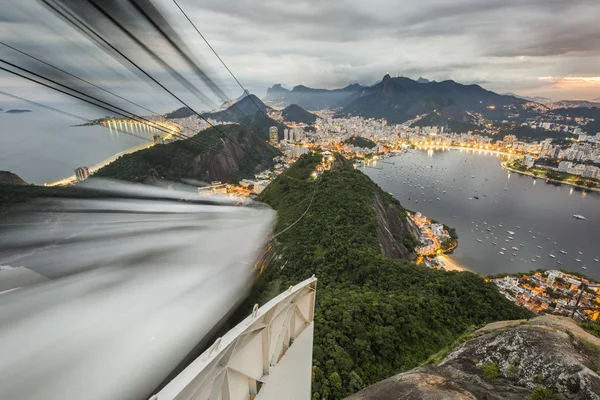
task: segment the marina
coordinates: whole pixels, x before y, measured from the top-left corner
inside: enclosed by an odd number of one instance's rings
[[[385,190],[391,193],[406,207],[412,211],[418,211],[456,229],[459,237],[459,245],[451,256],[469,269],[486,275],[504,272],[515,272],[541,268],[559,268],[584,273],[596,279],[600,278],[600,263],[595,238],[600,237],[600,197],[597,193],[579,191],[571,187],[540,183],[530,177],[504,171],[499,164],[506,156],[491,153],[454,150],[410,150],[406,153],[386,159],[386,164],[377,164],[383,169],[364,168],[363,172],[370,176]],[[496,246],[499,242],[508,245],[510,253],[503,247],[499,252]],[[540,255],[540,249],[546,250],[546,256]],[[575,218],[576,214],[586,219]]]

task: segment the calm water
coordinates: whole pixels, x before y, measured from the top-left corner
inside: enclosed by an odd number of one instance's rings
[[[43,184],[73,175],[75,167],[84,166],[92,166],[122,151],[144,143],[144,139],[98,126],[72,127],[72,125],[82,124],[83,121],[45,110],[28,107],[20,107],[34,110],[28,113],[13,114],[0,112],[0,170],[8,170],[18,175],[29,183]],[[153,133],[149,129],[135,128],[123,128],[136,135],[152,140]]]
[[[387,159],[377,164],[376,168],[366,168],[362,170],[385,190],[393,194],[405,207],[456,228],[459,238],[459,245],[452,257],[471,270],[487,275],[503,272],[514,272],[542,268],[560,268],[583,273],[600,280],[600,263],[593,260],[600,256],[600,195],[594,192],[584,193],[574,190],[569,186],[556,186],[525,176],[508,172],[499,167],[500,155],[451,150],[433,151],[412,150],[405,154]],[[574,213],[583,215],[588,219],[583,221],[573,218]],[[513,240],[508,239],[508,231],[514,231]],[[567,255],[561,254],[559,250],[565,250]],[[504,255],[499,254],[504,246]],[[554,254],[556,258],[551,258],[548,254]],[[557,259],[564,264],[558,266]]]

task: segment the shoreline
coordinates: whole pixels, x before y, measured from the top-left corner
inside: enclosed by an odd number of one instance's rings
[[[531,173],[526,172],[522,171],[516,170],[507,166],[505,161],[500,163],[500,167],[508,171],[527,176],[533,177],[533,178],[545,180],[547,182],[557,183],[562,185],[566,185],[590,191],[596,192],[600,192],[600,188],[592,188],[588,187],[567,182],[555,180],[550,178],[537,176]]]
[[[446,271],[469,272],[474,272],[469,269],[463,265],[459,264],[457,261],[452,258],[447,254],[441,254],[437,256],[445,265],[444,267]]]
[[[502,151],[482,148],[470,147],[456,146],[434,145],[428,144],[430,145],[415,145],[415,149],[422,149],[426,148],[439,149],[445,149],[464,150],[476,152],[492,153],[505,156],[512,157],[518,155],[514,153],[507,153]]]
[[[122,151],[100,162],[89,168],[90,175],[105,166],[113,162],[120,157],[124,155],[132,153],[149,148],[157,144],[152,142],[150,143],[144,143],[130,148]],[[74,174],[70,176],[50,183],[45,183],[41,186],[51,187],[56,186],[65,186],[74,183],[78,180]]]

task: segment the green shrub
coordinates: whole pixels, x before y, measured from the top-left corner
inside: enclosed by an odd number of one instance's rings
[[[539,388],[534,389],[530,395],[529,400],[548,400],[555,399],[556,397],[556,393],[549,389],[541,387],[537,387]]]
[[[480,366],[484,379],[489,380],[493,380],[499,378],[501,375],[500,369],[497,363],[485,363]]]

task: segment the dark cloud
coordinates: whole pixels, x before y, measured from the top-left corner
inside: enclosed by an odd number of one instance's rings
[[[340,87],[352,82],[372,84],[387,72],[416,78],[422,76],[437,80],[452,79],[466,83],[477,83],[491,90],[517,92],[521,90],[562,97],[600,97],[600,92],[570,92],[566,89],[556,90],[550,82],[538,80],[542,76],[600,76],[600,4],[599,0],[421,0],[417,2],[390,0],[235,0],[177,0],[242,82],[262,96],[267,86],[280,82],[290,87],[299,84],[317,87]],[[23,46],[32,46],[40,54],[50,57],[58,52],[64,57],[64,64],[126,90],[129,73],[120,65],[107,61],[104,54],[78,38],[60,34],[64,28],[58,23],[52,23],[37,2],[20,2],[17,7],[12,0],[0,0],[0,7],[11,10],[0,15],[0,37]],[[169,0],[156,0],[157,4],[201,61],[212,69],[230,96],[237,96],[239,89],[197,34]],[[147,67],[158,75],[163,72],[149,60]]]

